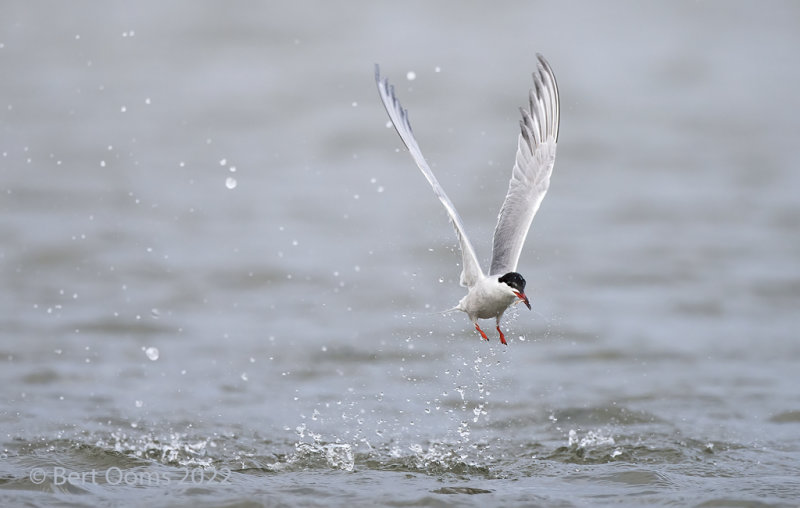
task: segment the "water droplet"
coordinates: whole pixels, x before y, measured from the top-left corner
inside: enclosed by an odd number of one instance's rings
[[[152,347],[148,347],[144,350],[146,355],[151,361],[155,361],[158,360],[159,356],[159,350],[155,347],[150,346]]]
[[[416,73],[413,71],[409,71],[406,76],[407,80],[412,81],[416,79]]]
[[[248,381],[248,377],[246,373],[243,372],[240,377],[243,381]]]
[[[127,111],[127,107],[123,105],[120,110],[123,114],[124,113]]]
[[[237,181],[236,179],[232,177],[228,177],[225,182],[226,187],[231,190],[237,187]]]
[[[136,400],[135,403],[135,407],[140,408],[143,406],[143,401],[139,400]]]

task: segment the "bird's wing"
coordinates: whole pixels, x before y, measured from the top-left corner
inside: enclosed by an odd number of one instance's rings
[[[459,241],[463,259],[460,280],[461,286],[472,287],[483,275],[473,248],[467,236],[460,216],[434,175],[424,157],[414,137],[406,109],[402,108],[394,93],[394,87],[389,85],[388,79],[381,80],[378,64],[375,68],[375,75],[378,91],[387,112],[396,130],[419,168],[432,187],[434,192],[445,208],[454,226]]]
[[[528,108],[520,108],[522,118],[515,163],[506,197],[499,214],[493,240],[493,249],[490,275],[500,275],[515,271],[531,223],[548,189],[555,159],[559,125],[559,100],[556,80],[549,65],[542,55],[537,54],[538,61],[537,70],[533,73],[534,87],[530,90]]]

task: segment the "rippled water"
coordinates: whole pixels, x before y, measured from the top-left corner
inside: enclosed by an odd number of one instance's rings
[[[0,337],[0,501],[7,506],[162,504],[188,505],[547,505],[647,504],[796,506],[800,493],[799,297],[800,221],[798,135],[798,7],[792,3],[593,4],[472,6],[451,4],[270,6],[178,3],[80,5],[6,2],[0,17],[0,237],[1,326]],[[563,106],[559,152],[550,192],[535,222],[520,264],[535,310],[515,310],[505,324],[510,346],[480,341],[463,315],[437,314],[459,300],[457,242],[442,210],[387,123],[373,83],[373,62],[396,83],[423,149],[467,224],[480,256],[488,255],[491,232],[513,159],[518,107],[525,99],[536,50],[548,56],[559,80]]]

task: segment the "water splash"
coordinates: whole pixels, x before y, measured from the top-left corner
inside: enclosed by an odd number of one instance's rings
[[[579,438],[576,430],[570,428],[568,435],[568,447],[584,448],[593,448],[603,446],[612,446],[616,443],[612,436],[606,436],[600,431],[588,431],[584,436]]]
[[[208,448],[214,448],[218,445],[209,438],[193,440],[188,439],[188,435],[184,433],[173,433],[163,436],[154,435],[150,433],[134,437],[121,432],[111,432],[110,439],[101,438],[96,441],[95,446],[114,450],[119,453],[155,460],[164,464],[186,466],[200,466],[207,467],[212,465],[213,459],[208,456]]]
[[[355,460],[353,450],[351,445],[346,443],[332,443],[324,444],[320,442],[306,443],[308,442],[300,442],[295,445],[295,454],[291,457],[287,459],[287,464],[294,464],[298,463],[311,464],[318,462],[318,459],[323,459],[328,466],[332,468],[351,472],[355,470]]]
[[[310,466],[320,466],[324,464],[328,467],[351,472],[355,470],[355,458],[352,444],[339,442],[327,443],[322,440],[322,436],[309,430],[304,423],[295,428],[300,441],[295,443],[295,453],[287,458],[284,464],[276,463],[270,466],[275,469],[282,469],[288,466],[302,466],[306,468]],[[305,441],[306,437],[311,438],[311,442]]]
[[[398,460],[412,471],[435,475],[445,473],[451,473],[462,474],[467,473],[485,476],[489,474],[489,468],[477,458],[473,456],[458,442],[454,443],[442,441],[433,441],[425,447],[419,444],[409,445],[407,449],[413,453],[409,457],[401,447],[395,447],[389,451],[389,458],[382,459],[388,467],[392,459]],[[479,451],[481,447],[476,444],[470,446],[471,451]]]
[[[144,348],[143,347],[143,351],[146,353],[145,354],[149,360],[154,361],[158,360],[160,354],[158,348],[151,346],[150,347]]]

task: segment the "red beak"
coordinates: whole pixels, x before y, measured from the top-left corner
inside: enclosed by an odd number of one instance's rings
[[[515,291],[516,296],[526,305],[529,310],[531,310],[531,306],[528,298],[524,293]]]

